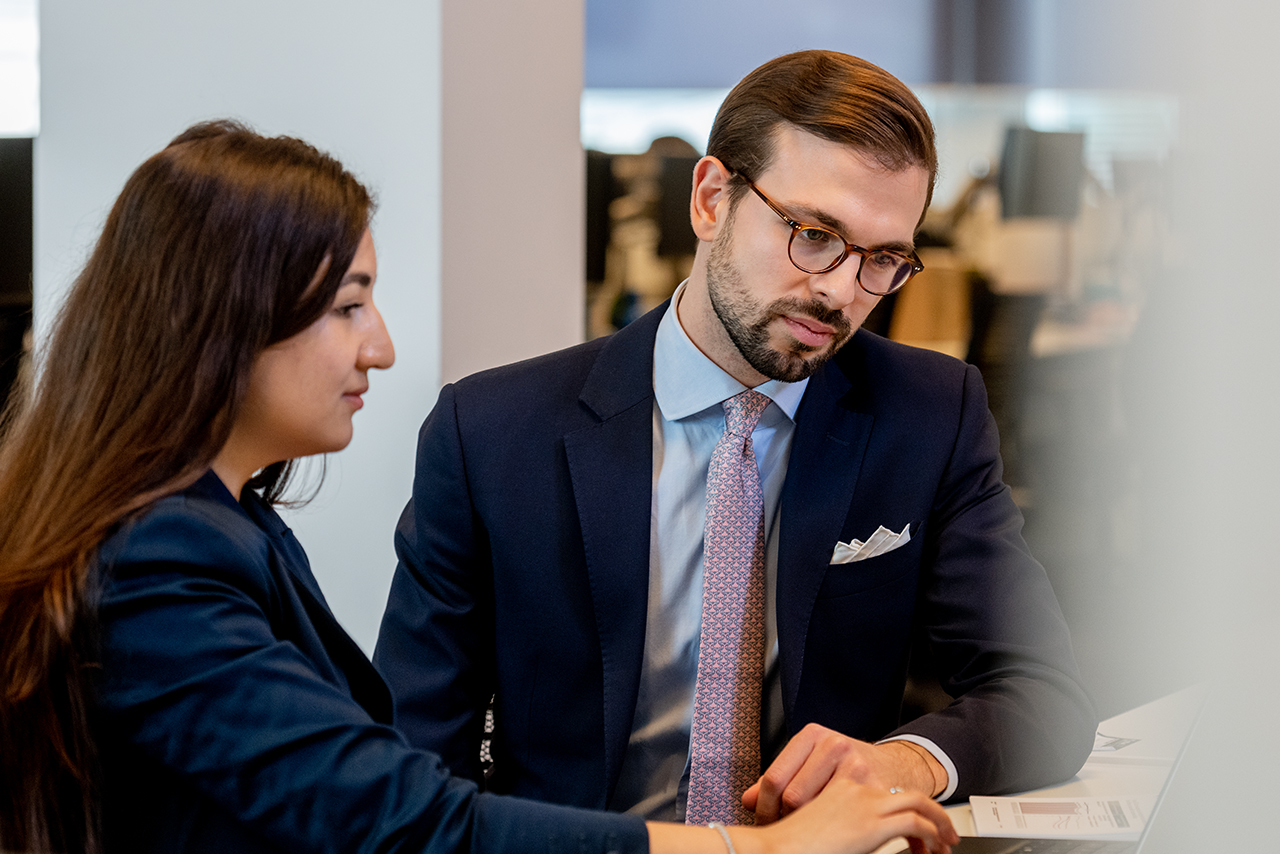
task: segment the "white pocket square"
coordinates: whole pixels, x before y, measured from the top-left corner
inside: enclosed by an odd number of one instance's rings
[[[907,544],[910,540],[909,524],[899,533],[895,533],[883,526],[879,527],[865,543],[854,538],[849,543],[837,542],[830,563],[835,564],[842,564],[854,562],[881,555]]]

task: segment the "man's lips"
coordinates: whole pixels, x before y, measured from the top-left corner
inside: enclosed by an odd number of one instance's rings
[[[836,333],[831,327],[809,317],[802,317],[783,315],[782,319],[786,324],[790,332],[799,342],[808,346],[819,347],[826,345],[833,339]]]

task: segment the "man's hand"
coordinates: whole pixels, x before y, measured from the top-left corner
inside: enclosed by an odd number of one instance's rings
[[[811,801],[834,779],[845,779],[885,790],[895,787],[915,791],[931,797],[943,791],[947,781],[945,769],[928,751],[910,742],[894,741],[876,745],[856,740],[811,722],[791,740],[759,780],[743,794],[742,801],[747,809],[754,811],[757,826],[773,822]]]

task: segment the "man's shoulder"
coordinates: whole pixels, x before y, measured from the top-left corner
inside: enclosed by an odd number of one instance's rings
[[[846,359],[852,358],[865,360],[870,363],[887,368],[949,374],[963,373],[967,366],[964,361],[944,353],[891,340],[861,328],[838,355]]]
[[[855,392],[879,398],[886,397],[953,395],[964,389],[971,366],[959,359],[942,353],[889,340],[866,330],[859,330],[833,360],[834,364]]]

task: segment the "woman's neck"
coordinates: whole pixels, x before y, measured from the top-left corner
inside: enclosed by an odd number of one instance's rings
[[[256,471],[263,467],[261,463],[250,459],[251,455],[244,453],[239,443],[235,442],[233,436],[215,457],[211,464],[211,468],[234,498],[239,501],[245,485]]]

